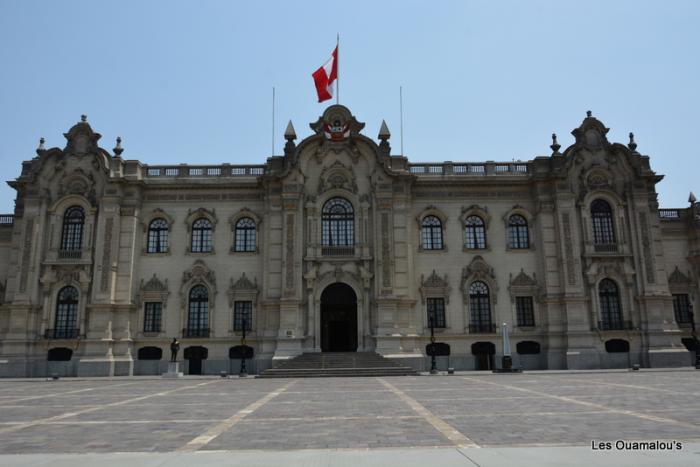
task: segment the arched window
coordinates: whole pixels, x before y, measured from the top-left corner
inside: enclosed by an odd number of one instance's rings
[[[353,208],[350,202],[343,198],[336,197],[329,200],[324,204],[322,211],[322,246],[354,246],[354,219]]]
[[[599,329],[604,330],[617,330],[624,329],[620,304],[618,287],[611,279],[603,279],[599,285],[600,316]]]
[[[465,225],[465,247],[468,249],[486,249],[486,244],[485,227],[484,222],[479,216],[470,216],[466,218]]]
[[[208,308],[209,308],[208,289],[204,285],[199,285],[191,288],[189,295],[188,318],[188,325],[183,337],[208,337],[209,333]]]
[[[422,249],[427,250],[443,250],[443,244],[442,225],[440,219],[435,216],[430,215],[425,217],[422,222],[421,237]]]
[[[235,228],[234,251],[239,252],[252,252],[256,251],[256,225],[252,218],[244,217],[237,221]]]
[[[607,201],[601,199],[597,199],[591,203],[591,212],[593,231],[593,238],[594,244],[600,245],[605,244],[615,244],[616,242],[613,221],[613,214],[611,206]]]
[[[70,251],[79,251],[82,247],[82,241],[85,218],[85,214],[83,208],[78,206],[72,206],[65,211],[63,222],[63,226],[61,244],[61,250]]]
[[[168,224],[165,219],[160,218],[152,220],[149,226],[148,240],[147,249],[147,253],[160,253],[167,252],[168,248],[168,231],[169,229]]]
[[[55,325],[52,337],[58,339],[69,339],[78,337],[77,321],[78,313],[78,300],[79,296],[77,288],[68,286],[61,289],[58,294],[57,300],[55,320]]]
[[[212,252],[212,224],[207,218],[200,218],[195,221],[192,226],[191,251],[196,253],[207,252]]]
[[[484,282],[476,281],[469,286],[470,310],[470,333],[482,333],[495,332],[491,322],[489,288]]]
[[[509,248],[514,249],[529,249],[529,238],[528,225],[526,220],[523,216],[515,214],[515,215],[510,216],[508,223],[508,236]]]

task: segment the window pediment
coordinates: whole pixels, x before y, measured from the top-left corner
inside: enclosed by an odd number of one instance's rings
[[[441,278],[434,269],[429,277],[426,278],[421,274],[421,284],[419,288],[421,295],[423,304],[426,304],[426,297],[443,297],[449,305],[449,297],[451,289],[448,282],[448,275],[446,274]]]
[[[470,264],[463,269],[460,289],[462,290],[465,302],[469,300],[469,288],[471,284],[476,281],[481,281],[486,283],[492,291],[492,299],[494,304],[496,303],[498,287],[493,269],[481,256],[476,255]]]

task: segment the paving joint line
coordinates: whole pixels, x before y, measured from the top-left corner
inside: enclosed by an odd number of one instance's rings
[[[424,406],[403,391],[382,378],[376,378],[380,383],[389,389],[416,412],[456,446],[460,447],[479,448],[480,446],[472,440],[443,420],[431,412]]]
[[[191,452],[196,451],[207,445],[216,438],[262,406],[279,395],[298,382],[298,380],[294,380],[279,388],[235,413],[235,414],[227,419],[220,422],[211,427],[203,433],[191,440],[183,446],[175,450],[175,452]]]

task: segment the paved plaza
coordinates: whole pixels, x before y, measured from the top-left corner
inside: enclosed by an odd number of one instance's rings
[[[579,446],[574,452],[609,460],[636,453],[592,451],[591,441],[640,440],[674,440],[684,444],[681,450],[642,453],[661,457],[666,464],[677,460],[700,459],[700,402],[699,371],[641,371],[637,372],[545,372],[510,375],[471,372],[449,376],[412,377],[293,379],[183,378],[175,381],[154,378],[30,380],[0,380],[0,452],[4,465],[41,465],[42,455],[62,453],[92,456],[102,453],[165,453],[169,456],[178,455],[237,453],[229,459],[263,459],[264,455],[288,453],[288,462],[312,452],[335,452],[351,464],[358,462],[349,453],[359,451],[398,460],[402,454],[428,463],[422,456],[450,452],[461,465],[489,465],[474,461],[475,456],[486,456],[490,449],[513,448],[550,447],[549,452],[566,452],[567,446]]]

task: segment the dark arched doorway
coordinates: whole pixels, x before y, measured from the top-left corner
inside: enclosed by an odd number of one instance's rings
[[[471,349],[472,353],[475,357],[475,370],[491,370],[495,367],[493,362],[495,351],[495,345],[491,342],[486,342],[480,341],[472,344]]]
[[[206,347],[198,346],[191,346],[184,349],[184,358],[189,362],[188,369],[188,374],[193,375],[202,375],[202,361],[208,359],[208,350]]]
[[[321,349],[325,352],[355,352],[357,348],[357,298],[353,289],[345,283],[334,283],[325,288],[321,296]]]

